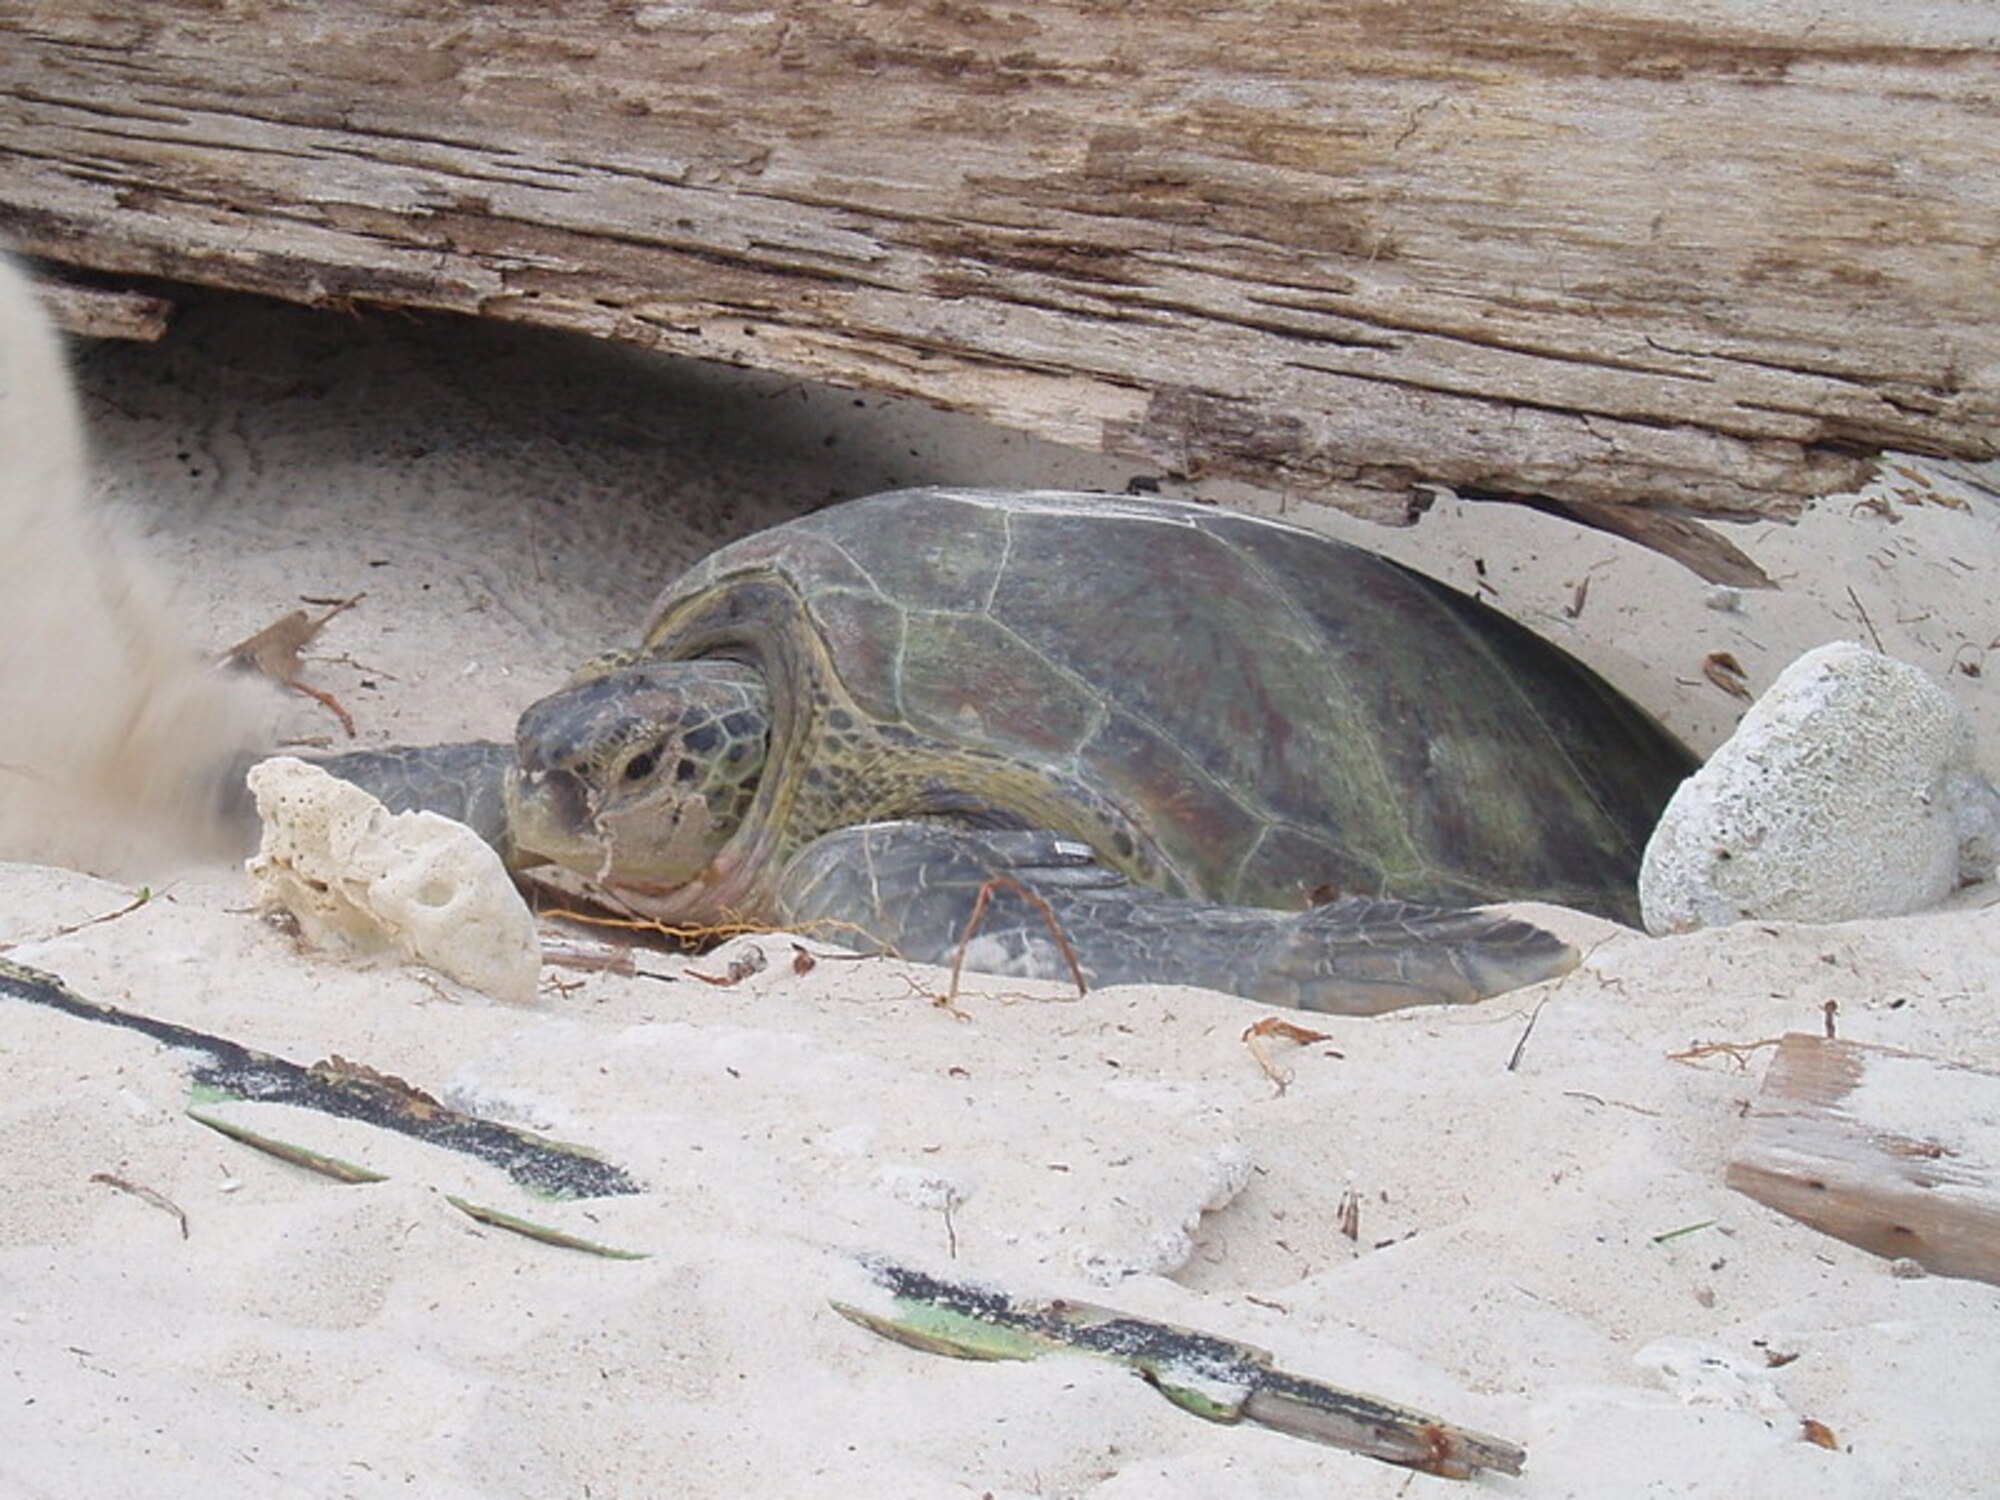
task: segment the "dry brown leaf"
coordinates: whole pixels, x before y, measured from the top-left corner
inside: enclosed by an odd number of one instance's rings
[[[301,652],[318,635],[325,619],[316,620],[304,610],[296,610],[280,618],[231,647],[224,655],[228,664],[255,671],[280,683],[293,684],[302,667]]]
[[[689,977],[717,987],[733,986],[740,983],[764,969],[768,961],[760,948],[749,947],[730,961],[722,975],[713,975],[693,970],[686,971]]]
[[[1267,1016],[1251,1024],[1242,1034],[1242,1039],[1260,1069],[1273,1084],[1280,1095],[1289,1087],[1290,1076],[1280,1069],[1265,1049],[1264,1039],[1274,1037],[1304,1045],[1330,1041],[1329,1035],[1277,1016]],[[1328,1054],[1337,1058],[1343,1055],[1330,1049]]]
[[[1973,641],[1963,641],[1954,653],[1952,668],[1968,678],[1978,679],[1983,676],[1985,655],[2000,648],[2000,637],[1982,647]]]
[[[302,682],[302,653],[332,618],[359,602],[363,595],[357,595],[333,602],[316,618],[299,609],[281,617],[229,649],[224,655],[224,663],[253,671],[317,701],[338,719],[349,738],[355,737],[356,729],[351,716],[333,695]]]
[[[229,649],[224,656],[228,663],[256,671],[284,684],[294,685],[302,668],[301,653],[334,617],[358,604],[365,595],[358,594],[340,599],[314,599],[309,602],[325,605],[323,614],[314,617],[298,609],[280,618]]]
[[[313,1065],[307,1071],[321,1080],[336,1084],[350,1080],[356,1080],[377,1086],[393,1095],[413,1112],[428,1117],[445,1112],[447,1107],[438,1099],[402,1078],[376,1069],[369,1065],[352,1061],[337,1054],[331,1054],[328,1058]]]
[[[1702,671],[1709,681],[1730,695],[1747,701],[1753,697],[1744,668],[1731,653],[1725,651],[1711,652],[1702,661]]]
[[[1276,1036],[1304,1045],[1331,1040],[1330,1035],[1277,1016],[1267,1016],[1255,1022],[1244,1031],[1244,1038],[1247,1042],[1254,1037]],[[1341,1056],[1337,1051],[1332,1056]]]

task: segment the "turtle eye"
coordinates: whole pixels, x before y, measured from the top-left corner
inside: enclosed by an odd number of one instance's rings
[[[635,755],[626,762],[621,774],[623,780],[628,783],[635,783],[645,780],[653,774],[657,766],[659,757],[659,746],[654,746]]]

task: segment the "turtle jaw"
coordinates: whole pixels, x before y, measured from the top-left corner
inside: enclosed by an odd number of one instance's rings
[[[697,879],[713,859],[715,839],[707,804],[701,797],[659,796],[601,799],[585,778],[572,771],[557,769],[530,771],[516,768],[507,779],[506,796],[509,821],[521,859],[531,863],[554,863],[603,886],[671,889]]]
[[[508,775],[504,791],[509,824],[522,857],[537,863],[553,863],[590,874],[602,856],[601,840],[595,837],[589,795],[581,778],[566,770],[528,771],[516,766]]]

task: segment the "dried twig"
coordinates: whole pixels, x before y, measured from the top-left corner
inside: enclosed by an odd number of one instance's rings
[[[78,922],[61,926],[33,941],[44,942],[76,934],[89,928],[116,920],[136,912],[155,898],[157,894],[149,887],[141,887],[133,899],[117,909],[90,917]],[[0,951],[6,951],[20,944],[14,943],[0,943]]]
[[[1686,1049],[1667,1054],[1669,1060],[1680,1062],[1692,1062],[1719,1055],[1730,1057],[1740,1067],[1747,1067],[1750,1056],[1761,1049],[1780,1047],[1782,1038],[1769,1038],[1747,1043],[1715,1042],[1697,1044]]]
[[[546,964],[594,972],[608,972],[630,977],[638,973],[634,949],[630,946],[561,934],[541,934],[540,939],[542,960]]]
[[[185,1212],[174,1202],[155,1190],[107,1172],[92,1173],[89,1180],[131,1195],[171,1215],[178,1221],[182,1240],[190,1238],[189,1220]]]
[[[943,1000],[946,1007],[955,1010],[963,967],[970,941],[983,917],[994,894],[1003,889],[1018,895],[1036,910],[1052,935],[1072,974],[1080,996],[1088,993],[1088,986],[1079,961],[1047,902],[1039,895],[1012,877],[994,876],[982,883],[971,914],[961,935],[953,961],[949,986]]]
[[[1879,653],[1883,652],[1882,641],[1869,615],[1852,586],[1847,586],[1846,592],[1869,636],[1875,650]]]
[[[781,930],[765,923],[725,920],[712,923],[674,924],[639,916],[587,911],[568,907],[547,907],[538,910],[538,916],[546,919],[569,922],[588,927],[649,934],[688,949],[706,948],[740,936],[770,934]]]
[[[737,918],[729,913],[712,922],[675,924],[629,912],[594,911],[562,906],[539,908],[538,915],[548,919],[570,922],[589,927],[649,934],[686,946],[713,945],[736,937],[750,935],[771,935],[788,930],[769,923]]]
[[[1543,1008],[1547,1002],[1545,998],[1536,1004],[1511,1054],[1506,1067],[1507,1071],[1517,1071],[1523,1057],[1526,1046],[1538,1020]]]
[[[1621,1100],[1607,1099],[1599,1095],[1585,1091],[1575,1090],[1564,1090],[1562,1097],[1579,1099],[1606,1107],[1616,1107],[1657,1118],[1661,1112]]]

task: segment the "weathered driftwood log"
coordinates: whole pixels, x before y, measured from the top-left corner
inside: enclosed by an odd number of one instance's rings
[[[1851,482],[1882,445],[1972,457],[2000,452],[2000,173],[1993,150],[2000,53],[1990,8],[1969,4],[1751,0],[1689,18],[1649,0],[1159,3],[793,0],[436,4],[405,0],[0,0],[0,234],[61,262],[249,289],[310,302],[379,301],[530,320],[932,401],[1180,473],[1233,473],[1395,519],[1424,482],[1480,493],[1783,515],[1804,495]]]
[[[1729,1186],[1816,1229],[1883,1257],[1912,1259],[1934,1273],[2000,1283],[2000,1074],[1880,1047],[1791,1033],[1784,1037],[1726,1172]]]

